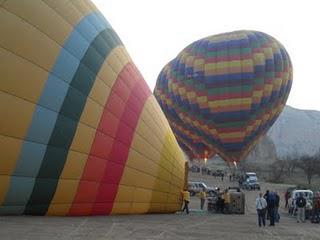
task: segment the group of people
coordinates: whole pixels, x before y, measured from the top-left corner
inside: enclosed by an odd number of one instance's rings
[[[216,212],[221,213],[231,213],[229,212],[230,202],[230,194],[227,188],[223,191],[219,191],[221,190],[218,188],[217,193],[217,198],[215,204],[215,208]]]
[[[297,211],[297,222],[305,222],[306,214],[305,215],[305,210],[307,205],[307,201],[304,196],[302,192],[301,192],[298,197],[295,201],[295,209],[293,209],[293,216]],[[313,199],[312,200],[312,205],[311,222],[314,223],[320,223],[320,192],[316,192]]]
[[[190,197],[190,193],[186,188],[183,192],[182,190],[182,195],[183,203],[184,203],[182,211],[186,211],[187,214],[189,214],[189,207]],[[205,201],[207,196],[206,192],[204,188],[202,188],[198,194],[198,196],[200,200],[200,209],[203,210],[204,208]]]
[[[270,226],[275,226],[275,222],[279,222],[280,218],[279,211],[280,197],[277,192],[274,192],[267,190],[265,194],[259,193],[259,195],[256,200],[256,203],[255,203],[258,216],[258,221],[259,227],[267,225],[266,224],[266,219],[267,217],[270,221],[269,227]]]
[[[220,188],[217,188],[217,198],[215,204],[216,212],[227,213],[229,212],[230,198],[230,194],[227,188],[225,191],[220,191]],[[183,190],[182,193],[183,203],[184,203],[182,211],[186,211],[187,215],[189,212],[190,194],[188,190]],[[197,195],[200,200],[200,209],[204,211],[204,207],[207,196],[206,190],[203,187]]]
[[[279,222],[280,218],[279,212],[279,208],[280,198],[277,192],[272,192],[267,190],[265,194],[260,193],[256,200],[256,206],[258,217],[258,223],[260,227],[266,225],[266,216],[270,221],[270,226],[275,226],[275,222]],[[297,213],[297,223],[304,223],[306,218],[305,212],[306,210],[307,201],[302,192],[301,192],[295,200],[295,209],[293,210],[293,214]],[[320,223],[320,192],[315,194],[313,202],[311,222],[316,223]],[[286,208],[288,205],[288,200],[285,195],[286,203]]]

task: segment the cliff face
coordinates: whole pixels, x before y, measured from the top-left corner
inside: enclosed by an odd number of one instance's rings
[[[266,136],[265,136],[260,139],[259,143],[255,146],[251,152],[243,161],[247,163],[252,163],[262,165],[266,164],[268,165],[272,163],[277,160],[276,148],[275,145],[270,137]]]
[[[276,147],[278,157],[284,157],[288,155],[300,155],[307,154],[312,155],[319,151],[320,147],[320,112],[311,110],[301,110],[286,106],[281,114],[277,120],[268,132],[268,136],[272,139]]]

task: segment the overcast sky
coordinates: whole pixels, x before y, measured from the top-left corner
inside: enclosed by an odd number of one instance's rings
[[[189,0],[160,0],[156,1],[148,0],[93,0],[120,37],[134,61],[153,91],[157,77],[163,66],[172,59],[186,46],[192,42],[210,35],[237,30],[256,30],[270,34],[282,43],[287,50],[293,63],[294,74],[293,85],[287,104],[296,108],[320,110],[320,79],[318,73],[320,69],[320,1],[314,0],[301,1],[277,0],[260,1],[252,0]]]

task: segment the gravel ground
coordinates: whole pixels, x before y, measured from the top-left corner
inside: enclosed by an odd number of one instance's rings
[[[282,206],[280,211],[281,217],[280,223],[273,227],[258,228],[257,223],[257,219],[254,207],[254,202],[258,192],[256,191],[246,191],[246,215],[238,215],[209,214],[205,211],[199,211],[199,199],[193,197],[190,205],[192,209],[191,213],[188,215],[180,213],[174,214],[158,214],[126,216],[73,217],[40,217],[30,216],[0,217],[0,240],[28,239],[33,240],[65,240],[69,239],[80,240],[95,239],[99,240],[108,239],[128,239],[132,240],[137,239],[162,239],[181,239],[185,240],[192,239],[234,239],[238,240],[269,239],[320,239],[320,225],[308,222],[298,224],[294,218],[288,215]],[[223,189],[233,184],[228,181],[222,181],[217,178],[203,176],[191,174],[189,179],[205,181],[210,186],[218,186]],[[279,191],[283,195],[283,191],[287,186],[262,183],[262,192],[267,189]]]

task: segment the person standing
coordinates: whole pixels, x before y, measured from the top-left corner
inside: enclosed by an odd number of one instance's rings
[[[275,226],[275,214],[276,200],[276,196],[274,192],[268,192],[267,199],[266,198],[267,204],[267,208],[269,216],[270,222],[270,226]]]
[[[313,223],[320,223],[320,192],[317,192],[315,195],[314,199],[313,200],[313,213],[311,221]]]
[[[260,192],[258,197],[256,199],[256,208],[258,216],[258,223],[260,228],[263,223],[263,226],[265,226],[265,218],[267,206],[267,203],[261,192]]]
[[[184,212],[186,209],[186,213],[189,214],[189,207],[188,207],[190,200],[190,192],[186,189],[185,188],[183,192],[182,190],[182,194],[184,205],[184,206],[182,210]]]
[[[220,190],[220,188],[217,188],[217,197],[215,205],[216,205],[216,212],[219,213],[217,212],[223,213],[224,207],[224,199],[222,197],[223,193]]]
[[[285,193],[285,197],[284,195],[285,199],[285,208],[289,207],[288,206],[289,193],[288,189]]]
[[[305,212],[306,200],[303,196],[303,194],[304,193],[300,192],[299,196],[296,200],[297,212],[297,223],[304,222],[305,222]]]
[[[201,188],[200,193],[199,191],[200,205],[201,210],[203,210],[206,198],[206,195],[205,188]]]
[[[268,203],[269,199],[269,195],[270,191],[268,190],[266,190],[265,194],[263,196],[267,203]],[[269,210],[267,207],[266,218],[268,221],[270,219]]]
[[[224,213],[228,214],[230,211],[229,212],[230,208],[230,194],[228,190],[229,189],[226,189],[223,196],[224,202]]]
[[[275,222],[279,222],[280,220],[279,209],[280,201],[280,197],[278,193],[276,191],[275,194]]]

